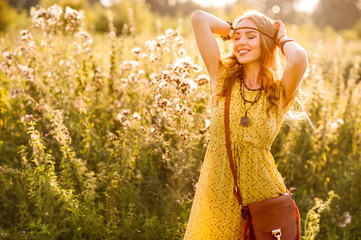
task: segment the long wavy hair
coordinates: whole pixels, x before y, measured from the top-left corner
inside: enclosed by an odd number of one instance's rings
[[[258,11],[248,10],[244,14],[237,17],[234,21],[233,27],[236,27],[243,19],[249,19],[254,22],[260,32],[261,54],[261,66],[260,77],[262,80],[263,89],[265,92],[270,106],[267,109],[267,115],[270,116],[269,113],[273,107],[278,112],[280,102],[278,90],[281,78],[281,70],[282,66],[276,45],[277,33],[277,29],[272,20]],[[229,55],[222,59],[221,58],[221,63],[227,70],[226,76],[225,76],[221,90],[214,95],[216,99],[225,96],[228,91],[230,91],[237,80],[243,79],[244,75],[243,65],[238,62],[233,52],[229,54]]]

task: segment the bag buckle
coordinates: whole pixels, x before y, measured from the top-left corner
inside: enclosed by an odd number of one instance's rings
[[[281,229],[276,229],[272,231],[272,235],[278,240],[282,239],[281,238]]]

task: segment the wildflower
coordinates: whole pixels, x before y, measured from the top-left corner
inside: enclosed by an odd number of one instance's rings
[[[153,41],[146,41],[145,45],[148,50],[152,52],[155,51],[157,43],[155,40],[151,40]]]
[[[344,123],[343,119],[338,118],[336,121],[329,121],[328,124],[331,129],[331,130],[335,130],[341,127]]]
[[[190,57],[186,57],[178,59],[174,62],[174,65],[173,63],[174,68],[178,68],[186,70],[186,69],[188,70],[192,69],[194,64],[193,63]]]
[[[203,129],[199,131],[203,134],[205,133],[209,130],[210,126],[210,120],[209,119],[205,119],[205,125]]]
[[[47,45],[47,43],[43,40],[41,40],[40,45],[42,47],[46,47]]]
[[[180,55],[185,55],[186,54],[184,49],[179,49],[177,53]]]
[[[11,71],[11,67],[9,63],[7,62],[1,62],[0,64],[0,68],[2,72],[3,72],[7,75],[10,75]]]
[[[342,216],[343,217],[343,221],[338,224],[338,226],[342,228],[346,227],[347,224],[350,223],[352,218],[349,212],[345,212]]]
[[[165,33],[167,37],[176,37],[178,35],[177,32],[170,28],[168,29],[167,29]]]
[[[21,119],[22,122],[28,122],[33,119],[33,115],[31,114],[25,114]]]
[[[73,9],[68,6],[67,6],[65,10],[64,19],[65,19],[67,23],[65,29],[66,32],[74,32],[79,25],[80,25],[82,16],[81,13],[74,9]]]
[[[30,14],[31,14],[33,23],[35,28],[39,28],[45,31],[46,32],[53,30],[55,30],[55,27],[61,25],[61,16],[63,12],[61,7],[55,4],[47,9],[47,10],[41,6],[36,8],[31,8]]]
[[[47,12],[48,16],[47,21],[49,25],[53,25],[52,26],[57,24],[61,18],[61,16],[63,13],[63,11],[61,7],[55,4],[49,7]]]
[[[143,70],[139,70],[138,73],[139,76],[141,76],[145,75],[145,71]]]
[[[342,126],[344,123],[343,119],[338,118],[337,121],[336,121],[339,126]]]
[[[128,109],[124,109],[119,113],[117,114],[116,119],[125,127],[129,127],[131,125],[128,119],[127,119],[130,113],[130,110]]]
[[[129,74],[128,79],[130,82],[135,82],[139,80],[139,75],[134,73],[130,73],[132,74]]]
[[[142,48],[136,47],[134,48],[132,48],[131,51],[132,53],[138,55],[140,53],[141,49]]]
[[[128,109],[124,109],[120,112],[123,114],[127,116],[130,114],[130,110]]]
[[[141,117],[140,116],[136,111],[132,116],[134,120],[140,120]]]
[[[177,89],[181,91],[184,95],[187,95],[189,93],[190,89],[190,84],[186,82],[183,81],[182,83],[177,86]]]
[[[210,142],[210,139],[208,138],[207,137],[206,142],[203,146],[203,148],[207,148]]]
[[[20,42],[20,44],[24,44],[29,42],[33,42],[33,37],[30,31],[31,30],[21,30],[20,33],[20,38],[19,36]]]
[[[194,72],[196,72],[196,73],[201,71],[202,69],[202,67],[196,64],[194,64],[193,67]]]
[[[83,42],[87,44],[91,44],[93,40],[92,39],[90,34],[88,33],[83,31],[79,31],[78,34]]]
[[[161,89],[169,87],[169,83],[167,81],[163,81],[159,83],[158,88]]]
[[[2,53],[3,57],[8,61],[11,63],[15,58],[15,54],[11,52],[5,50],[7,50],[7,48],[3,50]]]
[[[24,90],[20,88],[16,89],[11,89],[9,90],[10,96],[11,98],[15,98],[16,96],[17,95],[25,92],[24,91]]]
[[[155,80],[157,78],[157,74],[153,72],[153,73],[150,74],[149,77],[150,80]]]
[[[184,42],[183,37],[178,36],[178,37],[175,38],[176,41],[179,47],[180,46],[184,44]]]
[[[76,109],[81,113],[87,113],[88,109],[88,105],[87,105],[85,97],[81,96],[80,96],[75,99],[75,104],[74,104]]]
[[[168,82],[171,82],[171,75],[170,71],[166,70],[162,72],[161,71],[161,75],[160,80],[164,80]]]
[[[159,109],[160,107],[161,109],[166,107],[170,105],[170,102],[166,99],[165,99],[159,94],[157,94],[155,98],[156,98],[156,103]]]
[[[179,134],[182,140],[185,141],[188,139],[188,135],[187,131],[181,131],[180,134]]]
[[[185,79],[189,78],[191,75],[189,71],[184,71],[182,74],[182,78]]]
[[[159,59],[157,55],[153,54],[151,54],[149,58],[152,63],[158,60]]]
[[[134,68],[134,70],[138,69],[140,65],[138,61],[130,61],[130,63],[132,67],[133,70]]]
[[[207,75],[206,75],[203,74],[199,76],[195,79],[195,83],[196,82],[198,86],[202,86],[209,83],[210,80],[209,79]]]
[[[171,53],[170,52],[169,46],[168,48],[167,46],[163,48],[163,51],[167,53]]]
[[[28,67],[24,65],[19,64],[18,67],[19,68],[21,73],[24,77],[27,80],[32,82],[33,80],[34,82],[34,69]]]
[[[210,119],[205,119],[205,127],[208,128],[210,127],[210,123],[211,123]]]
[[[159,47],[164,46],[166,43],[166,37],[164,36],[158,36],[157,38],[158,42],[157,43]]]

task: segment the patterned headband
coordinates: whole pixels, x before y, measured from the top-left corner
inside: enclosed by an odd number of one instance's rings
[[[234,30],[235,33],[238,29],[251,29],[259,32],[267,36],[273,40],[274,41],[275,41],[274,37],[273,37],[269,34],[258,29],[253,27],[239,27],[235,29]]]

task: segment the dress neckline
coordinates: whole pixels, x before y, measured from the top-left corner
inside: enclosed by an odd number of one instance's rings
[[[246,91],[252,92],[256,92],[261,91],[258,89],[254,89],[248,88],[246,84],[242,85],[245,86],[242,88]],[[241,87],[241,83],[240,82],[236,82],[236,85],[237,83],[239,87]],[[264,89],[261,90],[262,92],[263,90]]]

